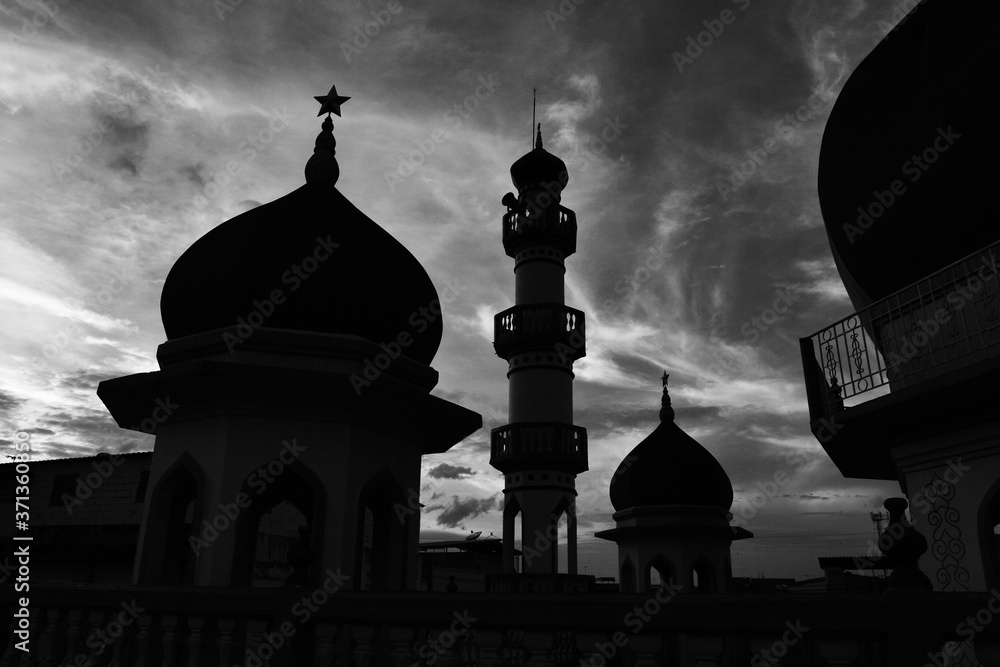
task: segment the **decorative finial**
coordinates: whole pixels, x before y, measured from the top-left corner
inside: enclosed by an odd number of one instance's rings
[[[535,149],[542,149],[543,147],[542,137],[540,129],[541,124],[538,122],[537,129],[536,142]]]
[[[321,103],[321,108],[317,115],[319,116],[325,113],[329,114],[334,113],[340,117],[341,113],[340,107],[344,103],[351,97],[338,96],[335,84],[326,96],[315,96],[314,99]]]
[[[336,140],[333,135],[333,124],[330,114],[335,113],[340,117],[340,104],[351,98],[337,95],[335,85],[327,96],[318,96],[314,98],[322,104],[319,114],[328,113],[322,124],[322,130],[316,138],[314,153],[306,164],[305,173],[307,183],[316,183],[334,186],[339,178],[340,170],[335,156],[336,152]]]
[[[892,563],[893,571],[887,582],[887,589],[909,589],[932,590],[933,586],[927,576],[919,570],[918,560],[927,550],[927,540],[922,534],[915,530],[906,518],[904,513],[908,505],[906,498],[887,498],[884,502],[884,507],[890,512],[889,524],[878,539],[878,547]]]
[[[663,393],[661,401],[660,419],[662,423],[673,422],[675,414],[672,408],[667,386],[669,375],[665,370],[662,377]]]

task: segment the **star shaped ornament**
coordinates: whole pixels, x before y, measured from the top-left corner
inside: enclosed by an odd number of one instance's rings
[[[341,113],[340,106],[351,97],[338,96],[335,84],[326,96],[315,96],[315,98],[321,105],[321,109],[317,115],[319,116],[325,113],[333,113],[340,117]]]

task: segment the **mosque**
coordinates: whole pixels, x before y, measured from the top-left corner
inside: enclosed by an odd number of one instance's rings
[[[37,463],[32,494],[57,500],[41,516],[35,551],[62,552],[49,580],[34,578],[28,590],[0,596],[12,619],[0,650],[0,665],[250,665],[515,667],[610,663],[616,667],[784,665],[1000,665],[1000,565],[995,527],[1000,523],[1000,425],[994,396],[1000,356],[1000,327],[995,318],[997,233],[994,225],[957,224],[987,218],[997,134],[974,66],[992,58],[986,37],[973,39],[957,26],[988,32],[999,9],[974,2],[975,22],[940,0],[926,0],[857,68],[831,114],[820,157],[820,202],[835,260],[857,312],[800,341],[812,430],[845,476],[899,480],[905,498],[890,499],[878,566],[892,571],[884,591],[804,593],[735,592],[730,544],[754,536],[732,524],[733,485],[719,462],[676,423],[664,372],[659,425],[623,459],[609,487],[615,527],[597,534],[618,547],[617,586],[577,572],[576,476],[589,468],[587,430],[573,423],[573,364],[586,354],[585,314],[565,304],[564,273],[577,242],[577,214],[560,203],[570,176],[562,160],[545,150],[540,128],[532,150],[511,165],[514,192],[502,197],[502,246],[514,263],[514,306],[494,316],[494,349],[508,363],[509,423],[490,432],[490,464],[504,475],[503,535],[469,548],[485,572],[480,590],[424,585],[419,538],[420,457],[448,450],[483,426],[480,414],[430,393],[439,377],[431,365],[443,334],[438,291],[415,256],[339,192],[333,117],[347,99],[334,89],[317,99],[325,116],[301,188],[221,224],[196,241],[175,263],[164,283],[160,309],[167,340],[156,351],[160,370],[102,381],[96,392],[120,427],[139,431],[156,414],[153,453]],[[72,482],[95,475],[88,502],[73,503],[74,526],[59,525],[65,497],[81,500]],[[899,167],[913,155],[921,160],[916,180]],[[103,563],[73,560],[83,549],[104,555]],[[874,564],[855,561],[839,569],[870,570]]]

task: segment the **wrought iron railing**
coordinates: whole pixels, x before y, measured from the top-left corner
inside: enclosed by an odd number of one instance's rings
[[[1000,276],[997,272],[1000,246],[998,242],[966,257],[827,327],[800,341],[811,413],[815,415],[827,415],[918,383],[936,375],[1000,354]]]
[[[515,306],[495,315],[494,325],[494,347],[499,357],[506,359],[516,352],[537,347],[553,348],[559,355],[560,359],[574,361],[586,355],[585,337],[585,317],[583,312],[560,304],[526,304]]]

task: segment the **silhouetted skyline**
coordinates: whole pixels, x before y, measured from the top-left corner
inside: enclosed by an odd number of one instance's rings
[[[613,525],[607,487],[618,464],[658,423],[661,370],[669,369],[676,423],[717,457],[734,483],[734,514],[757,537],[733,545],[733,575],[819,576],[816,556],[865,554],[873,531],[868,517],[899,484],[844,479],[809,432],[797,339],[853,311],[835,268],[819,212],[815,176],[824,123],[848,74],[902,16],[897,2],[771,4],[729,0],[631,9],[594,2],[417,5],[402,1],[346,10],[338,2],[293,8],[272,2],[212,3],[168,8],[155,3],[53,3],[54,16],[35,6],[4,7],[0,15],[0,119],[4,155],[0,162],[0,410],[5,448],[15,430],[31,432],[37,458],[150,449],[153,439],[119,429],[95,394],[99,380],[156,369],[155,349],[165,338],[158,306],[164,278],[179,255],[205,232],[233,216],[298,188],[319,127],[314,98],[336,83],[338,94],[352,98],[335,121],[341,193],[407,247],[426,268],[442,299],[444,338],[432,365],[442,374],[436,393],[484,415],[484,428],[447,454],[424,457],[421,530],[427,538],[460,537],[475,529],[499,535],[503,479],[489,464],[489,429],[507,422],[506,364],[493,352],[493,314],[513,304],[513,276],[499,239],[511,163],[531,148],[532,87],[547,149],[565,160],[571,177],[562,202],[578,214],[578,250],[566,274],[567,302],[587,313],[587,356],[575,365],[575,422],[590,432],[590,470],[577,478],[581,570],[600,576],[614,572],[614,547],[591,536]]]

